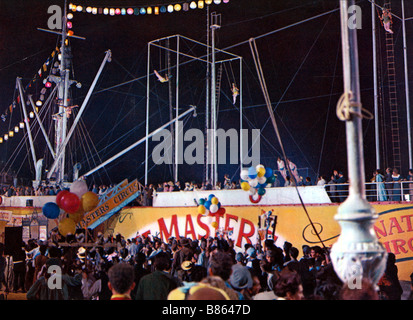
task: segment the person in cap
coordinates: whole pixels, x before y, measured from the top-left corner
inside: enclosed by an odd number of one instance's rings
[[[241,252],[237,252],[239,253],[236,253],[235,258],[237,264],[241,265],[245,265],[244,262],[244,256]]]
[[[182,270],[181,276],[181,280],[184,281],[191,281],[191,271],[194,265],[195,264],[191,261],[185,260],[181,265],[181,272]]]
[[[85,262],[86,254],[86,249],[84,247],[80,247],[78,250],[77,254],[77,258],[83,263]]]
[[[249,247],[246,252],[246,256],[247,260],[246,267],[250,269],[253,274],[259,276],[261,273],[260,261],[261,260],[257,259],[257,253],[254,247]]]
[[[234,264],[232,267],[232,272],[230,276],[230,283],[232,288],[240,294],[240,300],[244,300],[244,294],[247,289],[251,289],[253,286],[253,282],[251,274],[247,267],[238,264]]]
[[[179,240],[179,244],[181,248],[180,250],[179,250],[174,254],[172,266],[172,275],[178,277],[182,282],[182,278],[185,272],[182,270],[181,266],[184,261],[191,261],[194,256],[194,251],[191,246],[190,240],[186,238],[182,238]]]

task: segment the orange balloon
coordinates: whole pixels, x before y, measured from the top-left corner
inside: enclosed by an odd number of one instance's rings
[[[58,228],[59,232],[61,235],[66,236],[69,234],[75,234],[76,230],[76,224],[73,220],[69,218],[65,218],[59,222]]]
[[[219,228],[218,227],[218,223],[215,221],[214,220],[211,224],[211,226],[215,229]]]
[[[83,218],[84,214],[83,210],[72,214],[70,214],[68,218],[74,221],[76,224],[80,222]]]
[[[91,191],[87,191],[89,192],[84,193],[81,198],[81,206],[85,212],[88,212],[97,207],[97,206],[99,202],[99,198],[97,194]]]

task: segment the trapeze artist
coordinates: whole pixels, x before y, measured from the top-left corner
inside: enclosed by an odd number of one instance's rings
[[[172,76],[170,76],[166,74],[165,77],[161,76],[157,71],[158,70],[154,70],[155,75],[157,76],[159,82],[160,81],[162,83],[168,82],[171,77]]]
[[[231,90],[233,98],[233,104],[235,105],[237,98],[239,94],[239,90],[234,83],[232,83],[232,87]]]
[[[388,9],[383,9],[382,11],[382,15],[380,18],[383,24],[384,29],[388,32],[392,34],[393,34],[393,32],[391,28],[392,22],[392,17]]]

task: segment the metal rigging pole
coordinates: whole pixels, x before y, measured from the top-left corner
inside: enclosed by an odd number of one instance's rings
[[[212,131],[211,144],[211,162],[212,166],[211,173],[211,183],[214,187],[218,179],[217,153],[217,139],[216,135],[217,125],[217,118],[216,79],[216,55],[215,38],[216,30],[220,28],[220,21],[221,15],[212,12],[211,16],[212,24],[211,23],[212,37],[212,52],[211,75],[211,127]]]

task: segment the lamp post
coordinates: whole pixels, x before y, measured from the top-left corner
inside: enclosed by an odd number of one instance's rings
[[[344,92],[342,109],[345,111],[340,119],[346,121],[347,151],[348,170],[350,183],[349,190],[349,196],[339,208],[335,218],[341,226],[341,235],[333,246],[331,254],[332,261],[335,271],[342,281],[348,283],[349,287],[353,285],[361,285],[361,278],[367,278],[374,284],[378,283],[386,267],[387,253],[376,237],[373,226],[377,218],[375,211],[366,199],[364,183],[365,179],[363,149],[361,101],[360,92],[357,41],[357,29],[354,25],[350,25],[348,21],[354,21],[354,10],[358,8],[355,4],[355,0],[340,0],[342,48],[343,58]]]

